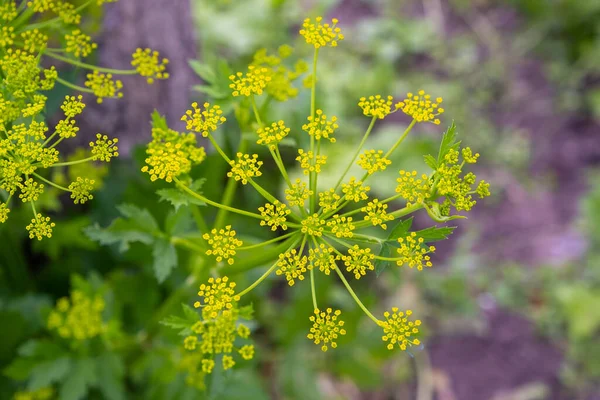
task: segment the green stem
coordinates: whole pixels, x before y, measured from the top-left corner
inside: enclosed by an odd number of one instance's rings
[[[206,249],[184,238],[173,236],[170,241],[174,245],[179,245],[188,249],[192,250],[201,254],[205,253]]]
[[[386,153],[384,157],[387,158],[394,152],[397,147],[401,144],[408,134],[412,129],[416,123],[416,119],[413,119],[409,125],[406,129],[403,134],[387,153]]]
[[[226,162],[229,164],[231,163],[231,159],[227,156],[218,144],[212,135],[209,133],[208,137],[211,142],[213,146]]]
[[[93,65],[81,62],[71,58],[62,56],[58,54],[52,49],[46,49],[43,54],[55,59],[68,63],[72,65],[86,69],[107,73],[118,75],[135,75],[138,73],[136,69],[130,70],[124,70],[108,68],[100,67]]]
[[[227,206],[231,206],[237,187],[237,181],[234,179],[229,179],[227,183],[220,203]],[[214,228],[219,229],[225,225],[225,221],[227,216],[227,210],[219,209],[214,224]],[[239,146],[237,152],[245,152],[248,145],[247,141],[243,137],[241,134]]]
[[[67,87],[81,92],[94,94],[94,91],[88,88],[82,87],[71,83],[57,76],[56,81]]]
[[[72,192],[73,191],[69,189],[59,185],[49,180],[34,172],[31,174],[33,175],[44,182],[58,189],[68,192]]]
[[[220,269],[221,275],[232,275],[241,273],[263,265],[288,250],[290,245],[297,239],[293,236],[287,240],[271,248],[268,248],[260,252],[252,252],[241,259],[236,261],[233,265],[225,265]]]
[[[295,231],[286,234],[257,244],[246,246],[238,247],[237,250],[238,251],[250,250],[258,248],[277,242],[285,239],[293,235],[297,234],[297,232]]]
[[[318,309],[316,294],[315,282],[314,273],[314,268],[311,268],[310,271],[311,292],[312,297],[313,307],[315,310]]]
[[[196,204],[190,204],[190,208],[192,215],[199,230],[206,233],[210,231],[210,230],[204,219],[200,210],[200,206]]]
[[[315,48],[313,59],[312,72],[311,99],[310,110],[310,114],[313,121],[314,121],[316,110],[316,92],[317,72],[318,48]],[[313,214],[316,210],[316,190],[313,190],[313,196],[310,200],[309,207],[310,213]],[[314,184],[316,179],[316,172],[309,172],[309,188],[314,188]],[[315,138],[311,135],[310,142],[310,152],[314,155]]]
[[[22,30],[16,33],[22,33],[20,32],[36,29],[40,29],[45,27],[62,21],[62,17],[56,17],[49,20],[34,24],[29,24]],[[88,6],[96,1],[97,0],[89,0],[89,1],[76,8],[73,12],[78,13],[84,9]]]
[[[255,116],[256,119],[260,127],[264,126],[263,125],[258,109],[256,104],[254,95],[252,95],[250,96],[251,102]]]
[[[353,157],[348,165],[340,177],[335,186],[334,191],[338,191],[337,190],[344,179],[346,175],[354,163],[354,162],[359,155],[361,151],[375,124],[377,118],[378,117],[374,116],[371,121],[369,126],[359,145]]]
[[[252,290],[268,277],[277,267],[278,263],[278,259],[270,268],[253,283],[248,287],[238,294],[239,298],[246,294]],[[288,250],[294,247],[298,243],[298,239],[296,239],[293,244],[289,246]],[[304,239],[303,244],[306,238],[305,236]]]
[[[378,320],[366,307],[360,300],[347,281],[343,274],[340,270],[340,268],[336,268],[334,269],[340,278],[349,293],[358,305],[369,318],[378,325],[382,322]],[[331,246],[339,255],[343,255],[332,246]]]
[[[206,203],[218,208],[222,208],[235,213],[262,220],[264,218],[260,215],[228,206],[223,205],[213,201],[203,196],[198,194],[189,188],[176,178],[173,178],[179,187],[192,196]]]
[[[51,167],[57,167],[74,165],[84,163],[89,161],[93,161],[95,160],[95,156],[91,156],[84,159],[77,160],[73,161],[58,163],[52,164]]]

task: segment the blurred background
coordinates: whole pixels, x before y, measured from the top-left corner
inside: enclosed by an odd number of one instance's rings
[[[106,226],[119,215],[116,206],[128,202],[148,209],[159,220],[164,220],[170,206],[158,202],[155,185],[139,172],[144,159],[144,144],[150,140],[150,114],[156,107],[174,128],[191,101],[215,98],[228,107],[221,72],[243,70],[256,50],[290,44],[296,48],[295,57],[309,59],[311,52],[296,36],[305,16],[338,18],[346,38],[337,48],[323,51],[319,63],[319,100],[326,113],[342,120],[338,143],[329,148],[330,164],[343,161],[366,125],[356,104],[359,97],[374,94],[401,96],[421,88],[444,99],[445,112],[441,127],[418,125],[392,161],[402,168],[427,172],[421,155],[434,152],[445,127],[455,120],[462,142],[481,154],[475,173],[491,183],[492,197],[479,202],[467,220],[458,221],[454,236],[438,245],[433,268],[419,273],[391,268],[379,279],[361,280],[359,291],[366,302],[382,309],[397,303],[421,316],[426,329],[423,349],[412,354],[391,354],[381,345],[379,328],[371,326],[338,285],[322,287],[345,311],[349,333],[336,351],[321,355],[305,337],[310,297],[308,290],[288,290],[279,282],[268,282],[254,294],[258,331],[257,363],[236,372],[235,385],[219,395],[218,399],[495,400],[600,400],[600,111],[600,0],[243,0],[120,0],[88,23],[97,25],[98,63],[116,68],[125,67],[133,48],[150,46],[170,58],[171,79],[148,87],[141,81],[124,82],[127,89],[124,99],[86,107],[83,131],[102,132],[119,137],[126,156],[110,168],[94,170],[104,187],[86,207],[72,207],[49,191],[43,207],[59,221],[52,240],[29,242],[22,228],[29,215],[16,212],[0,230],[1,293],[10,295],[0,302],[4,341],[0,346],[0,365],[12,360],[15,347],[40,330],[40,321],[28,316],[68,292],[72,272],[111,282],[123,330],[133,334],[146,325],[163,299],[180,285],[188,267],[198,261],[181,251],[178,266],[169,281],[159,285],[153,277],[151,254],[143,244],[134,243],[125,251],[100,245],[80,233],[88,225]],[[308,93],[302,92],[297,99],[275,106],[270,115],[298,128],[305,118]],[[409,121],[396,113],[377,127],[369,145],[388,149]],[[142,395],[143,370],[160,359],[136,361],[128,387],[141,398],[184,398]],[[383,195],[393,193],[396,168],[372,183],[373,190]],[[223,168],[213,156],[194,173],[218,177]],[[208,180],[202,190],[211,199],[221,192],[224,182]],[[272,190],[281,190],[274,166],[267,174]],[[260,237],[264,229],[240,228],[244,235]],[[426,215],[417,215],[415,226],[431,225]],[[226,125],[223,135],[237,136],[235,124]],[[58,91],[53,95],[57,106],[65,94]],[[259,204],[248,194],[243,201]],[[292,147],[286,156],[293,166]]]

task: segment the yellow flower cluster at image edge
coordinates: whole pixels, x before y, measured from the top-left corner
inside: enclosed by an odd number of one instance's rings
[[[55,223],[35,204],[50,190],[67,192],[75,204],[82,204],[93,198],[92,193],[100,183],[91,176],[74,176],[71,183],[64,183],[61,167],[84,171],[79,165],[95,161],[108,162],[118,155],[118,140],[99,133],[90,143],[90,155],[76,160],[61,161],[60,142],[76,137],[79,133],[76,119],[86,108],[81,95],[67,95],[60,107],[65,116],[53,126],[48,126],[44,115],[47,97],[44,93],[53,90],[58,83],[76,91],[95,95],[99,104],[103,99],[121,97],[122,82],[112,77],[121,74],[135,74],[144,76],[150,84],[156,79],[167,79],[166,65],[168,61],[149,49],[136,49],[132,57],[133,70],[119,70],[94,66],[81,61],[96,49],[97,45],[77,25],[81,24],[83,11],[94,2],[100,5],[112,1],[102,0],[88,2],[77,8],[71,3],[59,0],[30,0],[18,5],[14,0],[4,0],[0,6],[0,223],[6,222],[15,203],[22,202],[30,209],[33,217],[26,228],[31,239],[51,238]],[[84,86],[78,86],[61,78],[57,69],[52,64],[57,62],[88,70]],[[203,153],[196,152],[185,159],[200,160]]]
[[[191,162],[190,151],[199,149],[191,139],[189,149],[181,145],[172,150],[187,133],[172,132],[172,140],[153,140],[148,147],[145,171],[154,179],[174,180],[178,186],[214,207],[250,217],[271,231],[280,230],[284,235],[262,243],[245,247],[233,226],[216,227],[202,234],[208,248],[204,253],[229,270],[235,267],[235,260],[247,255],[246,251],[279,242],[287,247],[275,256],[269,269],[246,290],[236,293],[234,284],[226,278],[211,278],[208,285],[201,286],[199,294],[205,300],[194,305],[202,310],[203,318],[184,341],[184,347],[189,350],[203,349],[192,364],[202,366],[190,371],[197,374],[209,374],[214,366],[214,334],[226,342],[218,347],[225,354],[221,359],[224,370],[236,363],[230,355],[237,337],[246,338],[234,329],[239,299],[272,273],[283,278],[290,287],[310,282],[314,307],[308,338],[325,350],[337,347],[338,341],[346,333],[340,310],[319,307],[315,288],[316,270],[326,276],[337,275],[359,306],[383,331],[382,339],[390,350],[396,348],[403,350],[418,344],[420,320],[411,320],[412,310],[402,311],[394,307],[380,319],[368,312],[346,279],[345,274],[358,280],[375,270],[376,261],[384,261],[419,270],[432,266],[430,255],[436,250],[415,232],[408,232],[397,239],[394,254],[384,257],[375,253],[376,248],[368,243],[381,243],[383,239],[357,232],[367,228],[386,232],[393,222],[421,209],[441,221],[457,217],[449,210],[469,211],[475,203],[472,195],[489,196],[489,185],[481,180],[474,190],[475,174],[463,171],[465,165],[475,163],[479,155],[456,144],[437,162],[429,175],[400,169],[394,196],[382,200],[372,193],[366,181],[392,166],[390,155],[415,125],[426,122],[440,124],[442,98],[433,98],[423,90],[408,94],[399,102],[391,96],[374,95],[360,98],[357,105],[371,122],[353,160],[335,186],[323,190],[315,183],[322,171],[329,166],[322,142],[337,144],[335,134],[341,124],[335,116],[328,117],[323,110],[313,109],[305,124],[297,131],[282,120],[262,121],[256,100],[277,98],[268,88],[274,77],[268,65],[280,65],[281,58],[261,51],[245,73],[239,72],[230,76],[232,95],[248,97],[256,118],[256,144],[265,148],[260,154],[271,155],[286,184],[284,200],[261,187],[261,167],[265,162],[259,153],[238,152],[232,157],[227,156],[213,136],[225,119],[220,109],[207,103],[201,109],[195,102],[183,117],[188,131],[207,137],[229,166],[228,177],[244,185],[251,186],[268,201],[256,210],[243,210],[208,199],[187,187]],[[398,111],[410,116],[411,122],[390,151],[361,148],[375,123]],[[307,18],[300,33],[316,50],[329,46],[334,48],[343,37],[335,19],[330,25],[317,18],[314,22]],[[298,149],[296,160],[304,176],[293,181],[287,175],[279,146],[287,136],[301,132],[307,135],[312,147]],[[353,164],[360,166],[365,176],[344,176]]]

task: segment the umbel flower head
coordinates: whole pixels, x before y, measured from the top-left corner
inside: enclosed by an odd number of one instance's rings
[[[105,306],[104,300],[99,296],[89,296],[79,290],[75,290],[71,294],[70,298],[64,297],[58,300],[55,307],[50,313],[47,320],[47,325],[48,329],[56,331],[60,337],[80,341],[93,338],[103,333],[105,329],[102,317],[102,313]]]
[[[59,168],[92,162],[108,162],[118,155],[118,140],[99,134],[90,141],[90,155],[65,162],[60,156],[61,142],[71,139],[79,135],[78,119],[85,107],[81,95],[67,95],[60,107],[65,115],[53,127],[47,126],[44,116],[48,91],[53,90],[57,83],[65,86],[70,90],[95,94],[99,103],[106,99],[122,97],[123,84],[117,77],[122,74],[138,74],[145,77],[150,84],[154,80],[168,77],[166,70],[167,60],[160,58],[157,52],[146,49],[137,49],[133,56],[133,70],[123,70],[101,67],[85,62],[84,58],[89,56],[98,47],[80,25],[82,21],[82,12],[93,3],[100,5],[107,1],[86,2],[77,8],[69,2],[56,0],[34,0],[19,2],[12,0],[3,0],[0,5],[0,213],[0,223],[6,222],[14,203],[26,202],[32,213],[32,218],[26,229],[30,238],[40,240],[51,237],[55,225],[39,206],[40,198],[49,187],[68,193],[75,204],[82,204],[93,198],[94,179],[84,176],[78,177],[67,187],[55,179],[63,175]],[[68,64],[85,71],[86,79],[82,87],[70,82],[58,74],[55,63]]]
[[[421,91],[397,103],[392,96],[371,95],[358,99],[357,104],[365,119],[366,131],[348,162],[340,166],[327,163],[328,149],[339,144],[334,135],[343,124],[335,116],[327,117],[326,112],[315,107],[317,78],[311,80],[311,99],[304,125],[300,126],[277,119],[270,121],[261,113],[276,96],[267,89],[274,75],[269,68],[280,64],[288,49],[282,48],[279,55],[272,56],[261,50],[245,73],[239,72],[230,76],[233,97],[244,96],[236,106],[240,115],[254,114],[256,125],[254,141],[265,150],[261,154],[239,151],[229,156],[214,137],[219,134],[220,113],[204,114],[196,105],[183,118],[189,130],[207,137],[228,167],[228,194],[219,202],[194,191],[187,177],[179,177],[177,168],[184,166],[187,175],[189,158],[181,148],[167,149],[162,143],[163,155],[182,158],[168,168],[177,187],[185,193],[219,210],[214,228],[204,229],[202,251],[216,261],[215,270],[217,274],[233,271],[246,269],[257,252],[261,252],[260,264],[271,264],[252,284],[240,291],[225,278],[214,278],[198,292],[205,300],[194,305],[202,310],[203,320],[195,325],[183,344],[186,349],[211,355],[197,360],[193,374],[210,374],[217,364],[211,354],[226,353],[220,360],[224,369],[231,368],[237,361],[232,357],[237,305],[244,296],[269,277],[274,276],[301,290],[310,290],[313,304],[308,338],[325,350],[337,347],[337,339],[346,333],[339,310],[319,308],[318,279],[339,279],[357,304],[384,333],[382,340],[390,348],[405,350],[420,343],[418,337],[420,321],[410,321],[411,311],[401,312],[396,307],[379,319],[367,309],[353,289],[349,280],[357,281],[369,274],[380,273],[389,265],[406,266],[420,270],[433,265],[430,255],[436,250],[428,242],[439,239],[437,226],[411,232],[409,214],[425,212],[435,221],[443,223],[462,216],[450,213],[451,206],[457,211],[469,211],[474,204],[473,195],[489,196],[489,185],[482,180],[476,185],[474,173],[462,171],[480,156],[467,148],[461,150],[453,124],[444,134],[439,154],[426,156],[425,161],[432,170],[428,173],[407,172],[394,164],[392,154],[419,122],[441,123],[438,118],[444,111],[440,106],[441,100]],[[376,123],[398,110],[410,117],[405,130],[388,149],[365,149],[364,145]],[[313,65],[317,64],[318,50],[336,46],[343,36],[335,21],[329,25],[319,19],[305,21],[300,34],[315,48]],[[237,236],[236,230],[219,216],[234,213],[265,228],[273,237],[259,243],[245,244]],[[264,199],[257,210],[234,207],[230,190],[237,182]],[[283,158],[291,152],[279,151],[284,138],[305,135],[296,157],[299,178],[291,180],[286,168],[294,163]],[[399,174],[388,184],[397,191],[392,197],[381,198],[371,191],[368,179],[385,179],[380,172],[391,168]],[[285,186],[281,196],[266,189],[261,167],[267,165],[269,154],[273,165],[281,174]],[[343,171],[336,181],[318,179],[325,169]],[[242,359],[254,355],[254,348],[238,347]],[[362,168],[360,176],[346,176],[355,163]],[[241,149],[249,148],[248,135],[242,135]],[[154,139],[147,150],[150,157],[154,157],[155,143]],[[145,171],[159,162],[148,161]],[[215,110],[207,103],[203,110]]]

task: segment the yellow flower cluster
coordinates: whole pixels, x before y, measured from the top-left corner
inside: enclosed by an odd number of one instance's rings
[[[315,213],[315,214],[307,216],[304,220],[301,221],[301,232],[315,237],[321,237],[326,223],[323,219],[321,219],[319,215]]]
[[[365,213],[364,220],[371,222],[373,226],[381,226],[382,229],[387,229],[387,225],[385,222],[394,220],[394,216],[387,213],[388,205],[382,203],[377,199],[373,199],[373,200],[366,205],[366,206],[361,208],[361,211]]]
[[[20,391],[14,394],[13,400],[50,400],[55,398],[55,390],[51,387],[43,387],[33,391]],[[1,5],[0,7],[0,13],[1,11]]]
[[[321,155],[317,155],[311,151],[304,151],[303,149],[299,149],[298,152],[299,155],[296,157],[296,161],[300,162],[300,164],[304,174],[307,175],[312,172],[319,173],[321,172],[321,166],[326,165],[327,156]]]
[[[430,194],[431,187],[429,178],[424,174],[422,174],[421,178],[416,178],[417,174],[417,171],[408,172],[404,170],[399,171],[400,176],[397,180],[398,184],[395,191],[400,194],[402,198],[406,200],[406,206],[409,207],[415,203],[420,204],[431,197],[431,192]]]
[[[170,75],[166,72],[166,66],[169,61],[165,58],[160,59],[160,55],[158,51],[154,51],[148,48],[142,49],[138,47],[133,54],[131,64],[141,76],[146,77],[148,84],[152,84],[155,79],[167,79]]]
[[[119,155],[117,146],[118,140],[117,138],[109,139],[107,135],[103,135],[99,133],[96,136],[96,141],[88,143],[90,144],[92,156],[95,161],[102,161],[109,162],[111,158],[116,157]]]
[[[197,301],[194,306],[202,309],[201,319],[193,324],[188,331],[192,333],[183,339],[183,346],[187,354],[182,364],[188,373],[188,383],[200,388],[204,388],[204,376],[211,374],[216,366],[215,358],[222,354],[221,363],[223,370],[227,370],[235,366],[234,354],[238,353],[244,361],[254,358],[254,346],[250,344],[245,344],[239,348],[234,345],[239,340],[248,341],[251,332],[247,325],[239,322],[240,318],[250,319],[238,306],[239,296],[235,295],[234,289],[236,285],[226,277],[220,278],[210,278],[207,284],[201,284],[198,294],[204,301]]]
[[[336,341],[340,335],[345,335],[344,323],[345,322],[337,318],[342,314],[340,310],[333,311],[330,307],[323,311],[316,309],[314,311],[314,315],[309,318],[313,325],[310,329],[310,333],[306,336],[317,345],[323,343],[320,349],[324,352],[328,350],[328,346],[335,348],[338,346]]]
[[[278,55],[268,55],[266,49],[260,49],[255,53],[252,65],[258,68],[264,68],[264,74],[270,78],[267,82],[265,89],[266,93],[276,100],[282,102],[298,96],[298,89],[293,86],[293,82],[298,79],[301,75],[307,71],[308,67],[304,60],[300,60],[294,64],[293,69],[289,68],[284,64],[284,60],[292,55],[293,49],[287,45],[282,45],[278,50]]]
[[[392,112],[391,109],[393,101],[393,97],[388,95],[386,100],[380,95],[376,95],[374,96],[364,97],[360,98],[358,105],[363,111],[363,115],[371,117],[375,117],[379,119],[383,119]]]
[[[420,90],[418,94],[408,93],[407,94],[405,99],[395,105],[396,109],[401,111],[410,116],[417,122],[431,122],[437,125],[441,123],[438,116],[444,113],[444,109],[438,106],[442,103],[443,99],[439,97],[432,101],[430,95],[426,94],[424,90]]]
[[[73,199],[75,204],[83,204],[89,200],[93,199],[91,192],[94,188],[95,181],[88,178],[83,178],[79,177],[69,185],[68,189],[72,192],[70,197]]]
[[[233,91],[232,93],[234,97],[241,96],[261,95],[263,91],[272,78],[267,67],[257,67],[254,65],[250,65],[246,74],[239,72],[234,75],[229,76],[229,78],[232,82],[229,86]]]
[[[327,116],[323,112],[322,110],[318,109],[314,118],[310,115],[308,118],[309,123],[303,125],[302,129],[317,140],[321,140],[323,138],[328,139],[331,143],[335,143],[336,139],[332,136],[339,127],[337,123],[337,117],[333,116],[331,120],[327,120]]]
[[[202,109],[199,108],[198,103],[194,102],[191,105],[193,110],[187,110],[185,114],[181,118],[182,121],[186,122],[186,129],[199,133],[204,137],[208,137],[209,133],[216,131],[219,125],[223,124],[226,120],[220,107],[221,106],[215,105],[211,106],[209,103],[205,102]]]
[[[309,197],[313,195],[313,191],[308,188],[307,184],[298,179],[291,185],[291,189],[285,189],[286,199],[291,207],[296,206],[303,207],[306,201]]]
[[[48,329],[57,331],[58,335],[66,339],[72,339],[80,341],[93,338],[103,333],[105,329],[102,317],[102,313],[105,306],[104,300],[99,296],[89,296],[78,290],[74,290],[71,294],[70,298],[64,297],[58,300],[55,307],[50,313],[48,317],[47,324]]]
[[[33,29],[21,33],[21,37],[23,44],[23,49],[28,52],[33,53],[43,50],[47,43],[50,38],[37,29]]]
[[[97,103],[102,103],[104,98],[120,98],[124,95],[120,91],[123,87],[121,80],[113,80],[113,76],[109,73],[105,74],[95,70],[91,73],[87,74],[87,79],[84,84],[86,88],[89,88],[97,98]]]
[[[268,146],[270,150],[275,150],[276,146],[289,134],[290,128],[285,127],[284,121],[280,120],[280,121],[271,123],[271,126],[267,126],[259,128],[257,132],[259,137],[256,144]]]
[[[351,238],[354,236],[353,232],[357,227],[352,223],[353,219],[352,217],[341,216],[336,214],[327,222],[327,226],[331,229],[331,233],[338,238]]]
[[[334,189],[330,189],[326,191],[319,193],[319,205],[324,213],[328,213],[329,212],[337,209],[341,202],[341,197],[336,193]]]
[[[369,199],[367,194],[370,190],[370,186],[365,186],[363,182],[353,177],[346,183],[342,183],[342,191],[344,195],[345,200],[350,201],[358,202]]]
[[[279,255],[279,261],[276,263],[279,268],[275,271],[277,275],[284,275],[287,281],[289,286],[293,286],[296,279],[300,280],[304,280],[304,274],[308,269],[312,268],[312,265],[307,263],[307,257],[300,254],[294,249],[293,249]]]
[[[305,39],[308,44],[312,44],[316,49],[328,45],[333,47],[337,46],[338,42],[344,39],[344,36],[341,32],[341,28],[336,27],[338,20],[333,18],[331,24],[327,23],[321,24],[322,17],[317,17],[314,22],[309,18],[305,19],[302,28],[299,32]]]
[[[97,48],[97,44],[91,41],[91,37],[85,34],[78,29],[74,29],[70,34],[66,34],[65,37],[66,45],[65,49],[67,52],[72,54],[76,57],[87,57],[93,50]]]
[[[234,263],[234,257],[238,247],[242,246],[243,242],[236,238],[236,231],[231,229],[230,224],[223,229],[212,229],[210,233],[205,233],[202,238],[207,241],[211,249],[207,250],[205,254],[215,256],[218,263],[224,260],[230,265]]]
[[[333,254],[335,249],[322,243],[320,245],[309,249],[309,253],[308,260],[310,264],[309,269],[317,268],[326,275],[330,275],[331,271],[337,268],[336,263],[336,256]]]
[[[361,154],[357,164],[369,173],[370,175],[376,172],[386,170],[387,166],[391,164],[391,161],[383,156],[383,150],[368,150]]]
[[[408,319],[412,314],[411,309],[401,313],[397,307],[392,308],[392,313],[386,311],[384,314],[386,321],[380,323],[384,332],[382,339],[384,342],[388,342],[387,348],[392,351],[396,344],[401,350],[406,350],[409,346],[421,344],[418,338],[410,339],[419,333],[418,327],[422,324],[420,320],[410,321]]]
[[[148,156],[145,160],[146,165],[142,168],[142,172],[148,173],[152,181],[160,179],[170,182],[179,176],[188,174],[193,166],[199,164],[207,157],[203,147],[198,147],[196,136],[192,133],[184,134],[165,127],[154,126],[152,130],[152,142],[147,146],[146,153]]]
[[[260,207],[259,210],[261,215],[264,219],[260,221],[260,226],[270,226],[272,231],[276,231],[279,226],[280,228],[287,231],[286,218],[291,212],[291,210],[287,208],[286,204],[277,201],[276,203],[266,203],[264,207]]]
[[[52,234],[52,230],[55,226],[55,222],[51,222],[50,217],[45,217],[40,213],[36,213],[30,224],[26,226],[26,229],[29,233],[29,238],[32,239],[36,238],[41,241],[44,237],[51,238]]]
[[[406,264],[411,268],[415,267],[419,270],[422,270],[424,266],[427,267],[433,267],[428,254],[436,251],[434,246],[425,247],[423,237],[415,237],[417,236],[415,232],[410,232],[412,233],[404,238],[398,238],[399,247],[397,251],[400,256],[397,262],[398,267]]]
[[[256,154],[250,155],[237,152],[237,160],[230,160],[231,171],[227,173],[227,177],[233,177],[236,181],[240,181],[245,184],[254,177],[258,177],[263,174],[259,170],[263,163],[262,161],[258,161],[258,155]]]
[[[374,270],[374,266],[372,260],[376,257],[372,253],[370,248],[361,248],[357,245],[354,245],[352,248],[348,249],[348,254],[341,257],[342,261],[343,261],[347,271],[353,273],[357,280],[366,275],[366,270]]]

